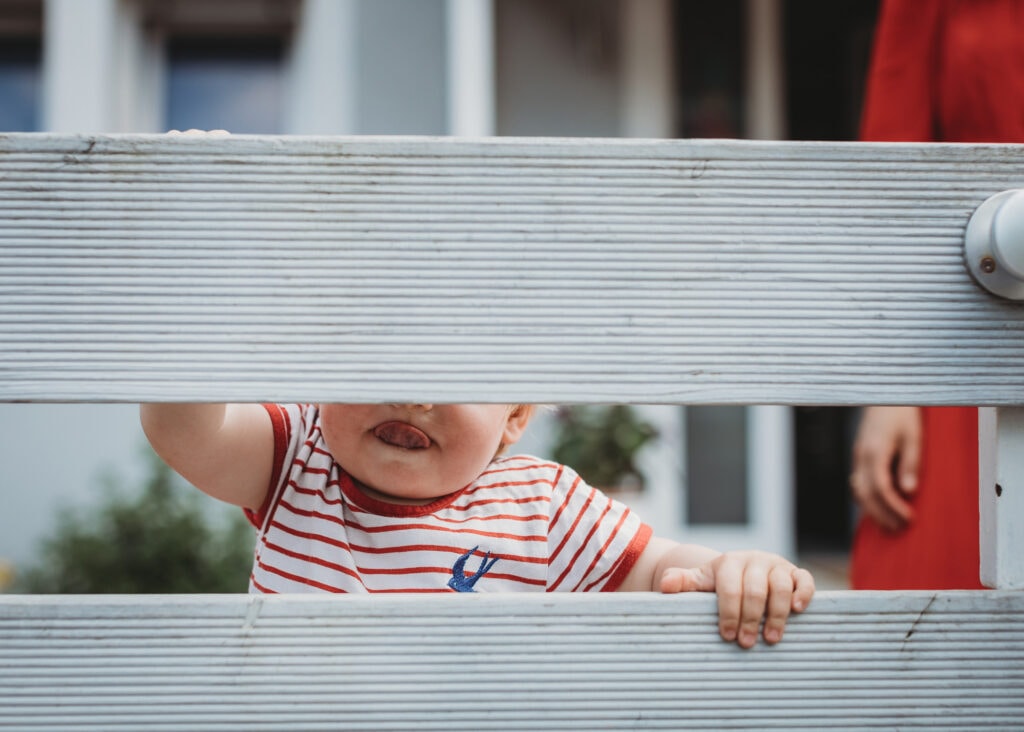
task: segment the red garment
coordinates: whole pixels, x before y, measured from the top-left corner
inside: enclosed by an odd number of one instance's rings
[[[883,0],[877,26],[862,118],[861,139],[877,141],[1024,142],[1024,0]],[[900,533],[886,533],[871,519],[862,520],[856,531],[851,557],[851,586],[855,589],[979,589],[979,539],[977,410],[973,408],[926,408],[922,410],[924,441],[917,490],[913,499],[916,520]]]
[[[884,0],[880,9],[867,83],[860,139],[873,141],[1024,142],[1024,3],[1019,0]]]
[[[922,410],[924,436],[917,489],[913,499],[915,519],[907,528],[897,533],[885,532],[870,518],[863,518],[857,527],[851,556],[850,577],[852,589],[980,589],[979,568],[978,433],[976,408],[927,407]]]

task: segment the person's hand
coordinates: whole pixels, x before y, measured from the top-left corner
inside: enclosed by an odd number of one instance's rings
[[[229,136],[230,132],[222,129],[204,130],[193,128],[191,128],[183,131],[175,129],[168,130],[166,134],[172,136],[192,136],[196,135],[217,136]]]
[[[660,590],[664,593],[696,591],[717,592],[720,634],[724,640],[749,648],[755,645],[762,617],[765,621],[762,634],[766,643],[775,644],[782,639],[786,623],[791,613],[803,611],[808,606],[815,591],[814,579],[809,572],[774,554],[757,551],[726,552],[696,568],[668,567],[660,577]]]
[[[920,411],[918,407],[869,407],[864,412],[853,448],[853,466],[850,478],[850,485],[853,496],[862,510],[887,531],[897,531],[905,527],[915,517],[910,499],[917,487],[918,473],[922,440],[922,427]]]

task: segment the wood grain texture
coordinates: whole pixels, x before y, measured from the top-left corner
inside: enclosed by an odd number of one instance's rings
[[[0,729],[65,730],[189,730],[520,729],[1009,729],[1024,726],[1024,593],[990,592],[820,593],[804,615],[792,619],[782,644],[745,651],[718,639],[712,596],[655,594],[344,597],[199,596],[0,598]]]
[[[973,283],[962,261],[962,232],[973,209],[994,192],[1024,186],[1024,146],[521,139],[84,136],[0,134],[0,400],[108,401],[191,400],[433,401],[862,404],[1024,404],[1024,306],[995,299]]]
[[[992,298],[970,280],[962,260],[962,235],[969,216],[991,193],[1024,186],[1024,146],[902,145],[710,141],[532,140],[0,135],[0,400],[109,401],[184,400],[444,401],[859,404],[1024,404],[1024,307]],[[0,597],[0,728],[45,730],[586,729],[1003,729],[1024,727],[1024,592],[820,593],[807,613],[792,621],[783,644],[744,652],[717,639],[713,597],[656,595],[412,597]]]

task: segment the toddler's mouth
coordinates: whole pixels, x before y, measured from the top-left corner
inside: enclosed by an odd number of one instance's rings
[[[418,428],[408,423],[399,421],[389,421],[381,424],[373,429],[373,435],[388,445],[410,450],[419,450],[428,448],[431,444],[431,439],[427,434]]]

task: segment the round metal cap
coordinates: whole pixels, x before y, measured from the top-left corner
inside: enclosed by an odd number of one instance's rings
[[[989,292],[1012,300],[1024,300],[1024,188],[998,193],[982,203],[970,218],[965,235],[965,262],[974,279]]]

